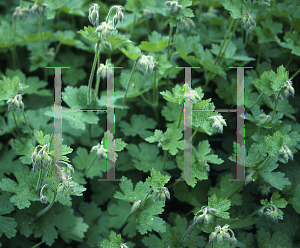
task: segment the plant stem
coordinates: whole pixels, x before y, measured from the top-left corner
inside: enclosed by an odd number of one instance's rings
[[[172,55],[173,51],[175,47],[178,34],[179,30],[179,25],[177,25],[175,35],[174,41],[172,45],[172,49],[170,54],[168,54],[168,60],[169,62]]]
[[[129,39],[131,39],[133,32],[136,20],[136,15],[134,15],[134,18],[133,23],[131,27],[130,35]]]
[[[157,91],[156,86],[156,80],[157,72],[156,69],[154,75],[153,90],[153,104],[157,103],[156,102],[156,89]]]
[[[188,233],[193,229],[196,224],[194,222],[188,229],[185,233],[181,238],[179,242],[179,243],[183,243],[182,242]]]
[[[263,95],[265,93],[262,92],[255,102],[249,109],[250,110],[256,105]]]
[[[42,13],[39,12],[39,29],[40,37],[42,45],[42,49],[44,53],[45,54],[46,54],[46,50],[44,41],[43,37],[42,26]]]
[[[180,117],[178,123],[178,127],[179,129],[180,125],[182,117],[184,106],[184,105],[183,103],[181,110]]]
[[[236,23],[235,20],[236,19],[232,19],[230,26],[228,29],[224,39],[223,40],[222,45],[221,43],[221,47],[217,56],[214,64],[218,64],[217,63],[220,57],[221,53],[222,50],[225,44],[227,38],[232,27],[234,23],[235,22],[235,24],[234,30],[233,31],[231,35],[229,40],[228,41],[226,48],[227,48],[228,45],[230,41],[237,26],[237,20]],[[203,93],[204,93],[208,85],[208,84],[212,78],[217,74],[215,72],[212,76],[211,78],[210,75],[208,75],[204,86],[203,89]],[[226,50],[227,49],[225,49],[222,54],[225,53]]]
[[[229,199],[233,197],[233,195],[234,195],[244,186],[246,182],[244,181],[231,195],[226,199]]]
[[[170,46],[172,35],[173,27],[170,26],[169,33],[168,48],[167,57],[169,60],[169,54]]]
[[[121,105],[123,106],[124,105],[127,94],[130,84],[131,80],[132,80],[133,74],[135,70],[138,60],[138,58],[135,62],[133,67],[132,70],[127,86],[125,94]],[[120,114],[122,110],[123,109],[119,109],[118,116],[117,114],[116,122],[117,122],[120,116]]]
[[[90,75],[88,87],[87,97],[88,101],[87,99],[87,104],[89,105],[91,104],[90,100],[91,94],[91,90],[93,78],[95,70],[96,64],[98,58],[98,54],[100,45],[100,41],[98,41],[96,46],[96,50],[93,63],[92,69]]]
[[[172,187],[174,187],[177,183],[181,182],[179,180],[175,182],[166,188],[170,189]],[[179,179],[183,178],[182,177],[181,175]]]
[[[97,157],[97,154],[96,154],[92,162],[89,166],[85,171],[83,175],[84,177],[87,173],[91,168],[95,161]]]
[[[32,137],[32,133],[27,121],[23,108],[22,110],[23,116],[26,123],[28,129],[31,137]]]
[[[39,176],[38,181],[36,187],[36,191],[38,191],[40,187],[42,175],[43,171],[42,172],[43,167],[41,167],[39,171]]]
[[[164,150],[164,162],[162,170],[166,169],[165,168],[165,166],[167,158],[167,152],[168,151]]]
[[[13,108],[12,111],[13,117],[16,127],[17,131],[17,135],[20,141],[22,142],[20,138],[19,131],[19,130],[15,116]]]
[[[16,23],[17,19],[15,19],[13,23],[13,44],[12,51],[13,67],[15,71],[17,69],[16,60],[16,47],[15,43],[16,31]]]
[[[293,187],[291,189],[289,193],[291,193],[289,194],[293,193],[296,187],[299,183],[300,181],[300,176],[297,181]]]
[[[124,221],[118,226],[117,230],[120,230],[123,226],[133,214],[135,212],[131,212],[133,213],[130,213]],[[144,198],[139,207],[142,207],[148,197],[152,191],[152,187]]]
[[[43,215],[44,214],[51,208],[55,201],[57,194],[56,190],[55,192],[54,190],[54,195],[52,200],[50,204],[44,209],[37,214],[37,218]]]
[[[293,74],[293,76],[289,79],[292,80],[300,71],[300,70],[299,68],[295,74]]]
[[[267,158],[263,163],[264,164],[262,164],[258,167],[258,171],[261,170],[261,169],[268,161],[271,157],[269,154]]]
[[[257,61],[256,65],[256,69],[258,69],[259,64],[261,56],[262,49],[263,49],[264,44],[263,42],[260,46],[260,49]]]
[[[275,114],[278,103],[279,98],[280,94],[280,91],[277,96],[276,102],[275,105],[272,116],[270,123],[270,125],[271,125]]]
[[[42,241],[37,244],[31,247],[32,248],[36,248],[40,246],[41,244],[45,242],[46,241]]]

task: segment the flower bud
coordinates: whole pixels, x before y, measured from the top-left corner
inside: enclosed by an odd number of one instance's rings
[[[10,105],[14,103],[14,98],[10,98],[7,102],[8,105]]]
[[[219,244],[220,242],[220,245],[223,241],[223,236],[219,234],[217,238]]]
[[[237,240],[234,236],[232,239],[231,237],[230,244],[232,246],[234,246],[236,244]]]
[[[230,238],[230,234],[226,232],[221,232],[221,234],[225,240],[226,239],[229,240]]]
[[[207,225],[212,221],[214,217],[210,214],[206,214],[204,217],[204,223]]]
[[[57,194],[63,193],[62,192],[64,189],[63,185],[60,185],[57,189]]]
[[[16,109],[19,109],[20,105],[18,100],[15,98],[14,101],[14,105]]]
[[[135,201],[133,205],[132,204],[131,213],[132,213],[136,211],[140,206],[141,204],[141,200],[137,200],[139,201]]]
[[[35,162],[37,163],[35,164],[40,164],[42,159],[42,158],[40,154],[37,154]]]
[[[216,238],[217,234],[216,232],[212,232],[209,237],[209,242],[210,242]]]
[[[69,194],[69,192],[67,188],[65,188],[64,191],[64,196],[66,199]]]
[[[203,215],[197,215],[199,216],[195,216],[193,222],[194,223],[196,223],[197,224],[202,222],[204,217]]]
[[[48,201],[48,200],[47,196],[41,196],[40,199],[41,202],[46,204]]]

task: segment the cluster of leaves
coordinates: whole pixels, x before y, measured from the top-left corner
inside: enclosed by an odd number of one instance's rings
[[[300,51],[299,34],[300,3],[296,1],[234,0],[196,1],[125,0],[111,7],[109,2],[96,2],[81,0],[14,0],[0,2],[0,137],[0,247],[101,247],[110,248],[143,247],[299,247],[300,181],[299,171],[300,167],[299,62]],[[53,71],[46,67],[71,67],[62,70],[61,119],[55,120],[57,107],[53,101],[53,79]],[[240,99],[244,101],[245,113],[239,113],[245,120],[245,130],[237,130],[235,110]],[[245,67],[243,77],[245,95],[237,94],[238,76],[233,67]],[[245,166],[245,181],[236,181],[236,164]],[[114,110],[114,133],[107,129],[109,108]],[[107,106],[112,97],[106,92],[110,87],[105,81],[114,83],[114,106]],[[188,111],[187,101],[191,103],[192,111],[190,126],[186,123]],[[196,67],[191,70],[193,80],[182,75],[190,70],[182,67]],[[245,144],[237,144],[236,135],[244,135]],[[106,179],[113,170],[115,181]],[[109,170],[109,162],[116,164]]]

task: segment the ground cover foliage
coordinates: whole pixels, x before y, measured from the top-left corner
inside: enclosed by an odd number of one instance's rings
[[[0,2],[0,180],[0,247],[37,247],[78,248],[101,247],[109,248],[142,247],[176,248],[219,247],[300,247],[300,189],[299,60],[300,2],[294,0],[278,1],[252,0],[175,1],[143,0],[112,1],[64,0],[5,0]],[[229,67],[246,67],[244,77],[245,147],[236,143],[237,112],[219,112],[215,109],[237,109],[237,69]],[[193,108],[192,125],[192,179],[199,180],[174,181],[185,178],[184,137],[186,114],[184,108],[186,99],[190,99]],[[62,109],[72,111],[62,111],[62,134],[54,134],[54,70],[45,67],[71,67],[62,69]],[[114,93],[115,133],[107,131],[107,84],[107,80],[114,73]],[[98,181],[106,178],[107,160],[115,161],[115,177],[119,181]],[[245,164],[245,177],[249,181],[228,181],[236,177],[236,161]],[[191,89],[186,82],[184,67],[193,67]],[[113,151],[106,145],[113,141]],[[246,158],[236,155],[243,151]]]

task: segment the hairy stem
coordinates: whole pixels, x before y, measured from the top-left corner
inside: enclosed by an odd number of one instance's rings
[[[26,123],[28,129],[31,137],[32,137],[32,133],[27,121],[23,108],[22,110],[23,116]]]
[[[18,139],[22,142],[20,138],[18,125],[17,124],[16,118],[14,112],[13,108],[12,110],[13,118],[16,126]]]
[[[265,93],[262,92],[259,96],[255,102],[249,109],[250,110],[256,105],[263,95]]]
[[[196,224],[194,222],[188,229],[185,233],[181,238],[179,242],[179,243],[183,243],[182,242],[188,233],[194,228]]]
[[[44,214],[51,208],[55,201],[57,194],[56,190],[55,192],[54,190],[54,195],[52,200],[48,206],[37,214],[37,218],[43,215]]]
[[[135,70],[138,60],[138,58],[135,62],[133,67],[132,70],[130,77],[128,81],[128,82],[125,94],[121,105],[123,106],[124,105],[127,94],[130,84],[131,80],[132,80],[133,74]],[[117,122],[120,116],[122,109],[119,109],[118,116],[117,114],[116,122]]]
[[[100,43],[100,41],[98,41],[96,45],[96,50],[95,54],[92,68],[89,79],[88,88],[87,97],[88,101],[87,99],[87,104],[90,105],[91,103],[90,99],[91,97],[91,90],[93,78],[95,70],[96,64],[98,58]]]
[[[278,104],[280,93],[280,91],[277,96],[276,102],[275,105],[272,116],[270,123],[270,125],[272,125],[272,121],[273,121],[276,110]]]
[[[271,157],[269,154],[268,156],[264,162],[263,161],[263,165],[262,163],[258,168],[258,170],[259,172],[262,168],[268,161]]]
[[[85,171],[83,175],[84,177],[87,173],[91,168],[95,161],[97,157],[97,154],[96,154],[92,162],[89,166]]]

